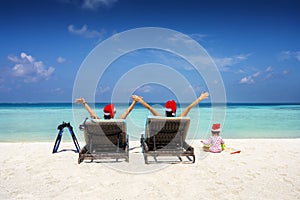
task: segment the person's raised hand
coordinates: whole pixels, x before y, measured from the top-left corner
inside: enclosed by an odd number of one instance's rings
[[[81,104],[82,102],[82,104],[86,102],[84,98],[80,97],[81,98],[77,98],[75,101],[76,103]]]
[[[200,95],[200,100],[201,100],[205,99],[209,97],[209,93],[207,92],[205,92]]]
[[[132,95],[131,97],[134,101],[138,102],[142,100],[142,98],[136,95]]]

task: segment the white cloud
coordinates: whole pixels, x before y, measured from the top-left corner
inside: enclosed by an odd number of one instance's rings
[[[273,71],[273,67],[270,66],[266,68],[268,69],[264,70],[267,72],[272,72]]]
[[[259,72],[257,72],[252,75],[253,77],[257,77],[262,73]]]
[[[32,63],[33,61],[34,63],[34,60],[32,56],[30,55],[25,54],[27,53],[22,52],[21,54],[21,58],[26,60]]]
[[[120,34],[116,31],[115,30],[112,32],[112,36],[111,36],[114,41],[119,41],[120,39]]]
[[[101,94],[105,93],[111,90],[112,89],[108,86],[104,87],[101,86],[97,88],[97,92]]]
[[[289,72],[289,70],[283,70],[282,73],[284,75],[288,74]]]
[[[247,60],[250,55],[251,54],[239,54],[241,55],[237,55],[229,57],[219,58],[215,58],[213,59],[218,67],[221,71],[228,71],[229,69],[228,67],[235,65],[245,60]]]
[[[82,8],[86,9],[95,10],[102,6],[109,7],[110,7],[118,1],[116,0],[83,0],[82,4]]]
[[[205,34],[194,33],[196,34],[189,34],[190,37],[197,41],[203,41],[204,39],[205,38],[209,36]]]
[[[266,80],[270,79],[274,77],[274,73],[269,73],[265,76],[264,80]]]
[[[72,4],[77,6],[83,9],[90,10],[97,10],[101,7],[111,7],[119,0],[59,0],[60,2],[65,3]]]
[[[281,70],[272,66],[269,66],[264,69],[258,70],[253,69],[252,72],[253,73],[247,73],[249,74],[245,76],[238,82],[241,84],[253,84],[259,82],[267,81],[268,80],[282,77],[290,73],[290,70],[288,69],[281,69]]]
[[[21,61],[23,60],[18,57],[13,55],[9,55],[8,57],[8,61],[9,59],[10,61],[15,63],[19,62],[23,62]]]
[[[264,79],[262,80],[267,80],[273,78],[274,76],[275,74],[276,76],[276,72],[274,71],[274,67],[270,66],[266,68],[263,75],[265,75]]]
[[[147,85],[143,86],[138,89],[139,92],[146,93],[151,93],[153,89],[151,86]]]
[[[48,80],[51,76],[55,70],[55,68],[50,66],[48,69],[46,69],[43,62],[41,61],[36,61],[32,56],[23,52],[20,54],[20,58],[16,56],[8,56],[9,60],[14,63],[14,67],[11,70],[13,76],[23,78],[24,82],[28,83],[29,82],[35,82],[43,79]]]
[[[240,81],[239,83],[242,84],[254,84],[254,80],[253,80],[252,76],[246,76],[248,77],[243,77]]]
[[[282,61],[287,60],[289,60],[291,58],[292,52],[290,51],[283,51],[279,53],[278,59]]]
[[[193,62],[198,64],[204,67],[204,65],[209,65],[212,61],[213,60],[215,64],[216,64],[220,71],[229,71],[229,67],[237,64],[243,61],[248,59],[251,54],[240,54],[228,57],[218,58],[215,57],[213,58],[208,57],[204,52],[199,52],[202,53],[202,57],[197,54],[197,56],[196,56],[192,54],[186,58],[189,60],[192,60]],[[197,34],[190,34],[189,37],[185,35],[179,34],[175,34],[171,35],[166,41],[172,45],[176,44],[177,45],[186,45],[189,49],[193,49],[195,47],[192,45],[197,45],[198,48],[198,43],[193,39],[191,38],[202,38],[207,37],[207,35]],[[188,67],[187,66],[186,70],[191,70],[194,68]]]
[[[57,94],[63,94],[64,92],[62,88],[54,88],[56,89],[52,89],[51,92]]]
[[[300,51],[282,51],[281,53],[280,51],[278,58],[280,61],[284,61],[289,60],[293,58],[297,59],[300,63]]]
[[[262,74],[260,73],[262,72],[258,71],[256,72],[251,75],[243,77],[239,82],[241,84],[254,84],[255,82],[254,78],[256,78],[260,76]]]
[[[295,56],[298,61],[300,62],[300,51],[296,51],[298,52],[295,52]]]
[[[178,44],[178,42],[183,42],[182,44],[188,45],[189,47],[193,47],[190,45],[195,45],[196,43],[196,41],[195,41],[191,38],[185,35],[177,33],[176,33],[172,35],[166,40],[171,44]]]
[[[88,29],[88,27],[85,23],[80,29],[74,28],[76,27],[72,24],[68,26],[68,31],[73,34],[81,36],[87,38],[102,38],[105,32],[104,30],[99,31],[93,30]]]
[[[205,55],[200,55],[196,56],[190,56],[189,55],[188,60],[192,61],[192,63],[198,64],[198,65],[203,67],[204,66],[210,66],[211,62],[212,64],[212,59],[209,57]],[[192,66],[187,66],[185,67],[187,70],[191,70],[195,68]]]
[[[234,73],[240,74],[243,73],[247,73],[244,71],[246,70],[238,69],[239,70]]]
[[[66,58],[64,58],[60,56],[56,59],[57,63],[61,64],[65,62],[66,62]]]

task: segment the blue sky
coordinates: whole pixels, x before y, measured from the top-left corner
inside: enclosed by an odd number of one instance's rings
[[[217,0],[207,1],[196,1],[121,0],[46,0],[42,1],[34,0],[20,1],[12,0],[8,1],[2,0],[0,8],[0,24],[1,30],[0,45],[0,102],[73,102],[72,93],[74,81],[81,64],[91,51],[101,42],[117,33],[136,28],[145,27],[161,27],[171,29],[190,36],[205,48],[216,64],[222,76],[228,102],[300,102],[300,93],[298,88],[300,84],[300,1],[293,0],[271,1],[267,0],[257,1],[253,0],[249,1],[221,1]],[[129,54],[114,62],[103,81],[99,83],[96,98],[98,102],[110,100],[113,81],[110,77],[134,66],[152,62],[159,62],[173,66],[185,65],[182,60],[164,52],[146,50]],[[165,101],[172,92],[156,85],[144,85],[135,92],[149,101]],[[193,88],[197,95],[206,90],[205,81],[200,77],[188,71],[180,71],[189,79]],[[117,68],[121,65],[126,67],[122,70]]]

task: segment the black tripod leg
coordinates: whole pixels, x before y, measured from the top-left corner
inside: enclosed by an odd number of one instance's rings
[[[63,129],[61,129],[58,134],[57,136],[53,150],[53,153],[56,153],[60,144],[60,143],[62,136]]]
[[[70,125],[70,127],[68,127],[70,133],[72,137],[74,143],[78,153],[80,151],[80,147],[77,139],[73,131],[73,129]]]

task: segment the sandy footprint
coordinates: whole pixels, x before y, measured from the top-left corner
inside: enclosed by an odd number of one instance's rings
[[[244,165],[246,165],[250,164],[244,161],[241,161],[243,162],[239,162]]]
[[[237,184],[242,184],[244,181],[239,177],[233,177],[232,180],[234,184],[239,183]]]
[[[256,175],[252,173],[251,174],[247,174],[247,176],[253,179],[257,178],[256,177]]]
[[[208,172],[214,175],[218,174],[217,173],[217,171],[208,170],[210,171]]]
[[[293,181],[292,181],[286,177],[284,177],[283,180],[284,182],[292,185],[293,186],[294,186]]]
[[[5,180],[9,180],[16,175],[15,174],[13,171],[9,171],[7,172],[6,172],[4,177],[2,178]]]
[[[283,173],[279,174],[280,176],[287,177],[287,174],[286,173]]]
[[[218,181],[214,182],[218,185],[223,185],[223,182]]]

